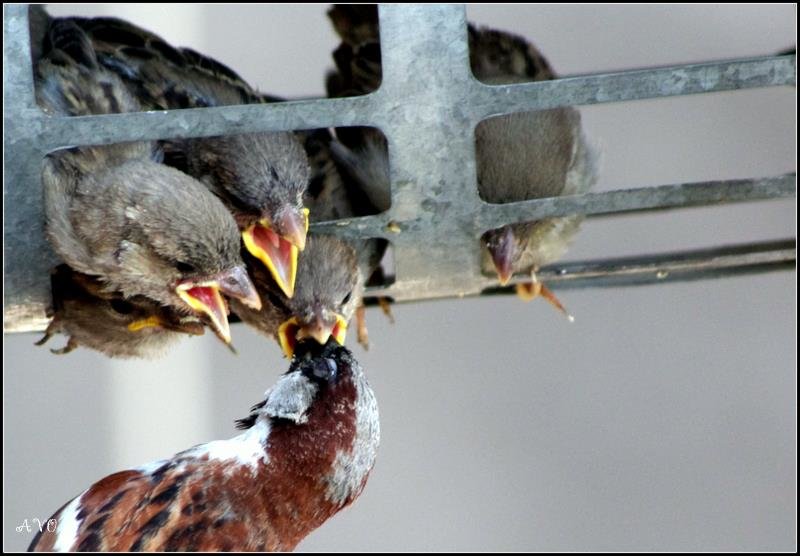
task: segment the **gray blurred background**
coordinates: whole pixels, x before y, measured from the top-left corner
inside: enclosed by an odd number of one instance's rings
[[[759,276],[637,288],[562,292],[562,300],[578,320],[572,325],[540,299],[526,305],[512,296],[395,306],[393,326],[375,309],[367,313],[372,347],[367,353],[350,338],[380,401],[383,435],[378,461],[362,498],[302,542],[300,550],[796,550],[796,272]],[[240,356],[232,356],[211,334],[185,341],[165,358],[152,362],[112,361],[85,349],[63,357],[34,346],[35,334],[4,337],[4,550],[25,549],[33,535],[15,531],[24,518],[45,518],[93,482],[109,473],[169,455],[194,444],[235,434],[232,420],[242,417],[286,367],[277,345],[238,325],[233,330]],[[582,108],[586,129],[603,147],[602,189],[778,174],[796,169],[796,89],[774,88]],[[468,6],[471,21],[518,33],[534,41],[562,75],[769,54],[796,44],[795,5],[722,6]],[[52,6],[56,15],[117,15],[153,30],[175,45],[190,46],[225,62],[262,91],[289,97],[324,96],[323,76],[337,41],[325,17],[326,6],[95,6]],[[568,259],[597,258],[795,236],[796,202],[789,200],[597,220],[586,223]]]

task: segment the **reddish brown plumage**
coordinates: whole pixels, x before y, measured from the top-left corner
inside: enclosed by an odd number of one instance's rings
[[[329,343],[320,355],[295,358],[290,371],[280,379],[250,417],[241,421],[249,429],[234,439],[200,445],[143,468],[116,473],[101,480],[55,514],[60,523],[55,533],[43,533],[30,547],[37,552],[58,549],[89,551],[193,550],[216,551],[292,550],[304,537],[358,497],[367,479],[379,439],[376,402],[361,370],[346,348]]]

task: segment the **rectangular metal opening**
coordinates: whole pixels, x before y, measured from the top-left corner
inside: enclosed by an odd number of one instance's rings
[[[270,105],[253,105],[69,118],[47,117],[35,106],[26,5],[5,5],[4,10],[4,201],[5,264],[4,325],[5,332],[43,330],[47,321],[45,311],[50,301],[49,269],[56,263],[43,232],[40,162],[45,153],[67,146],[174,137],[364,125],[379,127],[388,139],[391,163],[392,207],[382,214],[313,225],[311,230],[351,237],[384,237],[394,245],[395,277],[390,286],[370,288],[369,295],[386,295],[400,302],[497,292],[494,281],[481,273],[478,258],[480,233],[505,224],[568,214],[607,215],[796,196],[796,173],[768,177],[660,185],[499,205],[486,204],[477,196],[473,134],[476,124],[491,115],[553,108],[796,84],[795,54],[578,76],[548,81],[508,85],[486,85],[476,80],[469,70],[465,9],[458,5],[383,5],[379,8],[383,79],[378,91],[359,97],[295,101]],[[704,278],[795,267],[796,240],[788,239],[657,255],[556,264],[541,272],[555,287],[613,286]],[[408,80],[407,75],[426,75],[426,80]],[[423,242],[431,248],[422,255],[418,246]]]

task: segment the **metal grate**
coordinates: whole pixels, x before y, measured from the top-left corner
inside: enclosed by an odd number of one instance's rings
[[[343,126],[372,126],[380,128],[389,142],[393,206],[380,215],[316,224],[311,230],[351,237],[384,237],[393,243],[396,272],[393,284],[370,289],[368,293],[406,301],[497,292],[496,281],[481,274],[479,262],[479,237],[485,230],[505,224],[574,213],[592,215],[793,197],[796,190],[796,175],[650,187],[492,205],[480,200],[476,185],[474,128],[481,120],[500,114],[560,107],[796,84],[796,55],[788,55],[686,65],[565,78],[552,81],[496,86],[479,83],[470,72],[465,10],[459,5],[380,5],[383,81],[378,91],[362,97],[86,117],[48,117],[39,110],[34,101],[26,6],[4,5],[4,144],[5,252],[4,331],[40,330],[46,325],[45,310],[50,300],[48,271],[55,259],[43,235],[40,165],[46,153],[68,146],[126,141]],[[795,267],[796,240],[788,240],[661,255],[554,265],[539,274],[554,287],[614,286],[712,277]],[[424,256],[417,247],[424,240],[427,246]],[[407,79],[408,75],[425,75],[425,79]]]

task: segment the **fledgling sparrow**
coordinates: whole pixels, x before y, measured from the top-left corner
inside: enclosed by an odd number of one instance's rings
[[[158,162],[158,152],[152,142],[134,142],[96,147],[78,147],[55,152],[46,157],[42,173],[47,234],[56,253],[74,270],[97,278],[108,292],[118,292],[125,298],[142,296],[182,313],[203,315],[226,344],[230,342],[227,308],[222,293],[255,307],[260,307],[260,300],[248,276],[239,252],[239,234],[234,220],[221,202],[198,181]],[[42,38],[43,58],[36,63],[37,101],[46,113],[62,116],[75,116],[136,111],[140,108],[116,76],[100,67],[86,35],[72,22],[55,20]]]
[[[594,185],[597,175],[597,156],[582,131],[579,112],[572,107],[505,115],[484,120],[476,129],[476,155],[479,194],[491,204],[584,193]],[[556,260],[563,255],[579,227],[582,216],[569,216],[509,225],[485,232],[482,237],[482,269],[487,272],[496,272],[501,284],[506,284],[515,273],[528,274],[532,282],[517,286],[518,293],[526,300],[541,295],[562,311],[567,313],[555,296],[535,276],[540,267]],[[334,53],[337,70],[328,77],[329,95],[334,96],[365,94],[377,89],[381,80],[381,65],[377,5],[334,5],[328,14],[342,42]],[[555,74],[547,61],[535,47],[524,39],[505,32],[476,27],[470,24],[468,30],[471,69],[478,79],[491,84],[501,84],[553,79]]]
[[[55,354],[66,354],[79,347],[86,347],[116,358],[153,358],[160,355],[184,335],[203,335],[205,326],[196,317],[184,315],[143,296],[136,296],[125,299],[119,292],[107,292],[98,280],[87,275],[76,272],[65,265],[59,265],[52,274],[53,316],[43,338],[36,343],[42,345],[58,332],[68,336],[67,345],[58,349],[50,349]]]
[[[232,310],[246,323],[268,336],[276,338],[287,356],[291,356],[294,344],[305,338],[312,338],[323,344],[331,337],[344,344],[349,324],[355,314],[359,319],[359,342],[366,343],[366,332],[360,317],[365,282],[378,266],[386,247],[386,242],[379,239],[361,240],[347,240],[330,236],[309,234],[307,247],[300,257],[295,295],[290,299],[281,296],[264,272],[249,260],[248,267],[260,296],[270,301],[260,310],[253,310],[237,302],[232,302]],[[328,129],[302,133],[311,166],[311,178],[305,201],[313,221],[326,221],[374,213],[379,210],[371,202],[370,194],[361,183],[347,175],[347,169],[334,154],[334,150],[349,152],[347,148],[337,142]]]
[[[167,164],[172,165],[201,181],[224,202],[238,223],[246,249],[267,267],[283,292],[290,297],[294,294],[298,253],[304,249],[309,214],[302,204],[309,178],[309,168],[302,145],[293,132],[265,132],[210,137],[165,140],[161,142]],[[112,18],[70,18],[89,36],[101,66],[119,76],[144,109],[164,110],[260,103],[275,99],[258,93],[231,69],[212,59],[188,48],[175,48],[158,36],[123,20]]]

